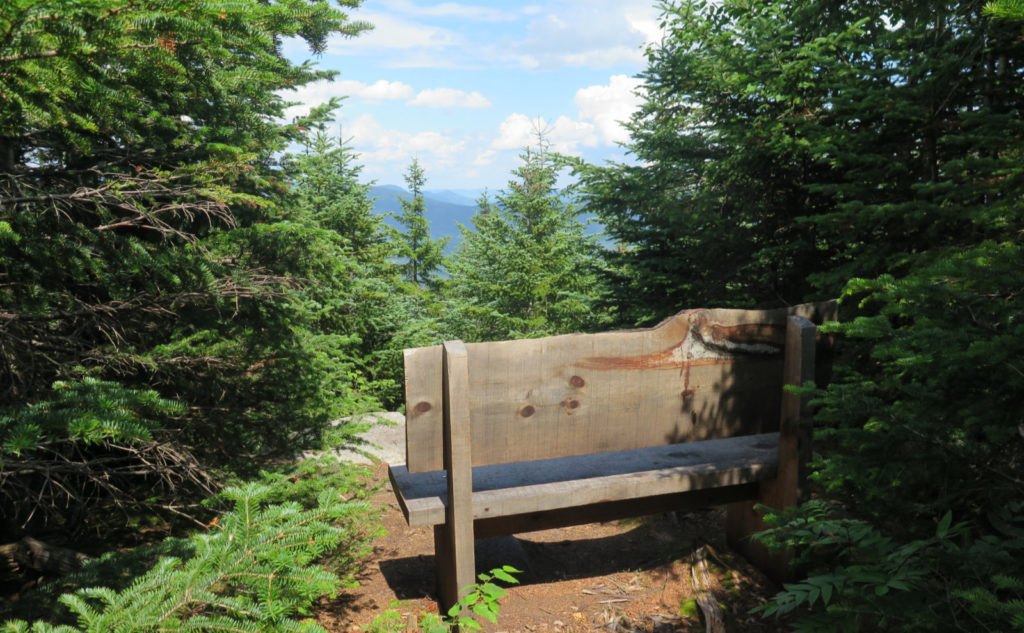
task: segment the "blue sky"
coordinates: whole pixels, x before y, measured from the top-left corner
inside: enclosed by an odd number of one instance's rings
[[[435,2],[424,0],[368,0],[349,17],[374,24],[374,30],[353,39],[334,38],[323,55],[315,59],[320,67],[340,71],[335,81],[302,87],[286,98],[302,103],[290,111],[291,116],[333,96],[345,97],[332,132],[341,134],[360,155],[365,177],[381,184],[403,184],[402,176],[414,156],[426,170],[427,189],[504,189],[524,145],[532,142],[534,128],[543,128],[554,149],[598,162],[625,158],[617,144],[628,138],[617,121],[628,118],[638,105],[636,74],[645,69],[644,46],[659,39],[658,14],[651,0],[559,0],[531,3],[505,1]],[[285,53],[298,62],[311,56],[296,43],[289,43]]]

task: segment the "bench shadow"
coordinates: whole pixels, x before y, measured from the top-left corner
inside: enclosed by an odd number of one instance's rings
[[[677,519],[670,515],[655,515],[618,524],[627,530],[613,535],[587,538],[585,525],[563,533],[568,537],[558,539],[560,530],[488,538],[476,542],[477,573],[484,573],[503,565],[511,565],[524,572],[516,575],[520,585],[539,585],[583,578],[598,578],[624,572],[646,572],[689,556],[697,545],[708,542],[724,548],[724,517],[720,509],[708,509],[688,513]],[[379,565],[384,579],[400,601],[426,597],[437,599],[434,555],[421,555],[380,561]]]

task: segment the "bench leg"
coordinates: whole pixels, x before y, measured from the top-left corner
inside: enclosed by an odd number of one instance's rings
[[[780,415],[779,465],[776,479],[759,482],[758,503],[779,510],[796,506],[807,496],[806,468],[811,456],[811,418],[805,402],[794,393],[783,392]],[[738,551],[773,580],[779,583],[794,579],[797,573],[790,564],[794,553],[789,551],[773,554],[760,544],[751,541],[750,535],[766,528],[761,517],[754,512],[754,502],[738,502],[728,506],[727,533],[730,547]],[[785,385],[802,385],[814,379],[816,327],[809,320],[793,315],[787,320],[786,342],[783,374]]]
[[[475,574],[474,539],[471,533],[468,538],[458,539],[455,531],[446,524],[434,525],[435,560],[437,568],[439,603],[442,616],[446,615],[449,609],[457,603],[462,594],[461,590],[476,581]]]
[[[435,554],[438,570],[440,604],[444,615],[457,602],[463,589],[475,581],[474,534],[472,503],[472,469],[468,388],[468,364],[466,348],[461,341],[444,342],[442,353],[442,370],[444,462],[447,473],[447,488],[448,498],[445,524],[435,526]]]
[[[755,503],[762,503],[766,500],[756,502],[748,501],[731,503],[727,507],[727,538],[730,549],[739,553],[775,583],[779,584],[795,580],[795,571],[791,565],[793,554],[790,550],[774,554],[761,544],[753,541],[751,535],[765,529],[764,521],[754,510]]]

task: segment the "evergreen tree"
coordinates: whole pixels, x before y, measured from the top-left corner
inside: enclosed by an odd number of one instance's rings
[[[314,287],[320,296],[315,300],[320,314],[318,329],[325,334],[353,334],[351,353],[361,381],[360,389],[380,398],[386,406],[397,406],[401,399],[402,369],[401,350],[406,347],[430,344],[434,339],[409,341],[408,332],[420,318],[412,308],[417,293],[401,282],[402,269],[391,261],[400,248],[389,237],[381,218],[375,215],[369,193],[370,185],[358,182],[362,167],[355,163],[350,149],[342,141],[335,142],[321,131],[316,131],[305,145],[303,152],[289,160],[288,167],[293,179],[290,217],[326,230],[342,249],[342,256],[323,258],[324,262],[351,260],[353,264],[336,280],[344,283],[334,286],[319,280]]]
[[[637,165],[585,170],[590,200],[622,247],[614,257],[616,290],[632,320],[649,321],[694,303],[769,305],[842,294],[845,298],[844,354],[829,388],[817,394],[817,479],[837,511],[809,508],[773,535],[802,549],[811,578],[786,589],[774,604],[781,610],[802,610],[801,630],[962,630],[961,622],[983,631],[1019,628],[1012,606],[1021,600],[1024,506],[1020,420],[1024,377],[1014,359],[1024,354],[1020,328],[1024,177],[1022,112],[1024,51],[1018,26],[991,21],[980,2],[796,2],[785,0],[691,1],[665,5],[666,38],[649,52],[645,106],[631,122]]]
[[[361,165],[357,164],[353,149],[341,138],[333,139],[320,127],[304,140],[301,154],[290,156],[286,167],[291,176],[292,199],[289,206],[305,214],[319,226],[336,232],[348,242],[354,255],[365,261],[375,261],[387,258],[388,253],[384,252],[386,237],[381,219],[375,215],[369,193],[372,183],[360,183]]]
[[[489,340],[570,332],[596,328],[606,320],[595,307],[600,293],[598,248],[595,237],[585,235],[576,207],[564,200],[572,194],[556,188],[559,169],[544,139],[540,137],[538,147],[525,149],[522,155],[522,165],[516,169],[506,191],[498,194],[494,203],[485,194],[478,203],[479,209],[472,219],[473,229],[462,227],[462,242],[451,263],[450,296],[456,300],[455,312],[464,320],[452,327],[463,337],[473,340]]]
[[[412,200],[399,199],[402,210],[396,217],[405,230],[399,233],[402,244],[401,256],[405,259],[403,266],[403,278],[414,285],[431,287],[436,285],[436,272],[442,268],[444,259],[444,249],[448,241],[447,237],[437,240],[430,240],[429,223],[425,215],[426,211],[423,190],[426,180],[425,173],[415,157],[411,162],[404,177]]]
[[[314,52],[322,51],[330,34],[354,35],[366,28],[323,0],[292,0],[270,3],[255,0],[55,1],[13,0],[0,13],[0,297],[0,400],[16,407],[55,401],[59,388],[94,378],[113,386],[95,391],[98,410],[110,409],[100,400],[119,388],[153,388],[164,398],[184,401],[184,408],[156,412],[160,438],[190,443],[199,451],[253,465],[252,456],[295,447],[334,415],[364,399],[353,386],[347,333],[328,340],[315,327],[316,304],[309,290],[316,256],[334,256],[340,250],[312,248],[301,257],[289,257],[304,241],[292,238],[286,248],[287,200],[275,158],[309,126],[329,115],[325,108],[295,123],[282,123],[286,91],[333,75],[308,65],[293,65],[280,52],[284,38],[303,38]],[[3,485],[32,482],[9,471],[3,461]],[[103,464],[102,445],[90,449],[89,459]],[[72,505],[65,516],[82,518],[83,505]],[[0,423],[0,444],[7,444],[10,425]],[[69,455],[39,452],[59,461]],[[339,7],[355,7],[359,2],[344,0]]]

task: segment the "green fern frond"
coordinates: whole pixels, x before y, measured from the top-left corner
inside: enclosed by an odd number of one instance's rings
[[[353,510],[332,494],[324,494],[318,507],[304,511],[295,504],[267,505],[262,498],[272,490],[267,486],[254,483],[225,490],[224,497],[234,501],[234,509],[220,516],[219,525],[210,532],[191,537],[193,555],[186,560],[167,557],[121,592],[103,588],[84,589],[60,598],[77,619],[78,625],[65,631],[79,633],[164,631],[241,632],[294,631],[305,633],[322,633],[324,629],[298,616],[316,597],[338,590],[340,578],[312,563],[317,555],[337,545],[345,533],[331,521]],[[19,631],[28,629],[25,623],[15,623]],[[311,544],[307,547],[298,547],[299,543]]]

